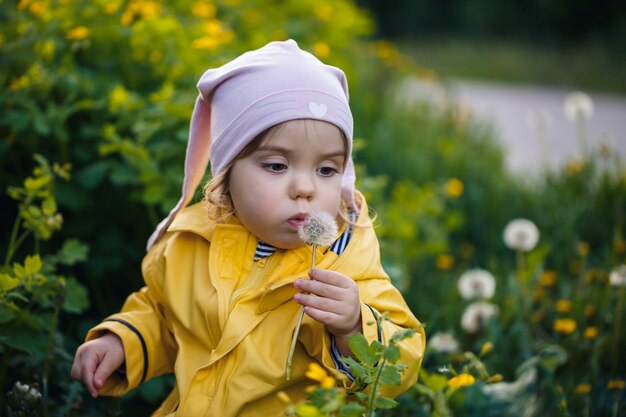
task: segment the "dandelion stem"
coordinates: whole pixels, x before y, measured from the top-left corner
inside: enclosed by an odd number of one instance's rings
[[[7,253],[4,264],[4,268],[8,267],[10,261],[14,253],[17,248],[16,244],[17,234],[18,233],[21,221],[21,217],[18,215],[16,218],[11,234],[9,243]]]
[[[295,348],[300,329],[304,314],[304,306],[301,306],[297,322],[296,327],[293,334],[289,352],[286,365],[286,380],[290,381],[291,377],[293,356],[295,351]],[[312,256],[311,269],[314,269],[316,261],[317,244],[313,244],[312,249]]]

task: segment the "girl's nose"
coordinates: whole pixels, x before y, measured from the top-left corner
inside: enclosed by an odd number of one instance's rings
[[[315,185],[313,180],[308,174],[304,173],[297,173],[293,178],[291,182],[290,189],[290,197],[293,199],[298,199],[302,198],[306,199],[310,199],[313,195],[315,191]]]

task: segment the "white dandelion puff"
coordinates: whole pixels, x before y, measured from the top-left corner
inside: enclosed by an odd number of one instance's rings
[[[301,240],[310,245],[327,246],[332,244],[337,233],[338,229],[336,222],[328,212],[313,212],[308,215],[301,226],[298,230],[298,234]]]
[[[537,245],[540,234],[538,229],[532,221],[525,219],[515,219],[508,223],[504,229],[503,236],[504,241],[507,247],[514,250],[518,250],[523,252],[527,252],[533,249]]]
[[[428,345],[433,351],[441,353],[456,353],[459,349],[459,343],[451,332],[439,332],[432,336],[428,341]]]
[[[478,301],[467,306],[461,318],[461,327],[467,332],[472,334],[478,332],[484,325],[489,318],[498,314],[498,307],[491,303],[484,301]]]
[[[564,101],[563,110],[566,117],[574,122],[580,119],[578,118],[588,119],[594,114],[594,104],[592,98],[587,94],[583,92],[574,92],[567,95]]]
[[[458,282],[458,289],[460,294],[463,298],[468,300],[479,299],[490,299],[495,294],[496,283],[495,279],[491,273],[485,270],[478,268],[468,270],[461,275]]]
[[[626,265],[620,265],[612,270],[610,274],[609,281],[611,286],[626,286]]]

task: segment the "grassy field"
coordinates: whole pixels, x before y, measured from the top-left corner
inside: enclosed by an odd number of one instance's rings
[[[432,69],[443,78],[459,78],[557,86],[622,94],[626,93],[626,56],[620,53],[612,52],[600,44],[593,44],[562,47],[518,43],[498,40],[474,41],[454,39],[419,40],[415,40],[398,42],[401,51],[414,58],[419,65]]]

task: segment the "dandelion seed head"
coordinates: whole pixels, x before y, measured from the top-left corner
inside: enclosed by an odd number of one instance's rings
[[[428,345],[433,351],[441,353],[453,353],[459,351],[459,342],[455,338],[453,334],[449,332],[439,332],[432,336],[428,341]],[[440,372],[444,372],[441,369]]]
[[[609,281],[611,286],[626,286],[626,265],[621,265],[611,270]]]
[[[336,222],[331,215],[326,212],[314,212],[309,214],[301,226],[298,230],[298,234],[301,240],[310,245],[327,246],[333,243],[335,237],[338,231],[338,228]]]
[[[580,118],[588,119],[594,114],[594,104],[592,98],[587,94],[583,92],[575,92],[568,94],[564,101],[563,110],[566,117],[570,120],[574,122]]]
[[[503,239],[507,247],[511,249],[526,252],[530,251],[537,245],[540,234],[536,225],[531,220],[521,219],[515,219],[508,223],[505,228],[503,234]]]
[[[496,285],[495,279],[491,273],[483,269],[475,268],[464,272],[459,279],[458,284],[458,289],[460,294],[463,298],[468,300],[477,299],[489,299],[494,296]]]
[[[462,316],[461,323],[461,327],[467,332],[472,334],[478,332],[484,325],[489,318],[498,314],[498,307],[495,305],[485,301],[479,301],[471,304],[466,308]]]

